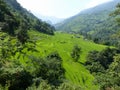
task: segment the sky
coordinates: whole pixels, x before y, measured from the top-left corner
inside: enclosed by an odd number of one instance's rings
[[[77,14],[81,11],[88,8],[93,7],[99,4],[106,3],[104,2],[113,1],[111,0],[17,0],[21,5],[22,6],[28,10],[35,14],[39,14],[45,16],[53,16],[59,18],[67,18]]]

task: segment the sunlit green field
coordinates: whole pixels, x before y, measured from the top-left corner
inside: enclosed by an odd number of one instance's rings
[[[72,34],[60,33],[58,32],[53,36],[48,35],[39,33],[34,31],[30,31],[29,34],[30,34],[30,38],[36,41],[36,45],[35,48],[39,51],[37,52],[27,52],[27,55],[40,57],[44,57],[52,52],[53,52],[57,51],[61,57],[63,61],[63,67],[64,67],[66,72],[65,75],[66,79],[71,83],[73,84],[82,86],[86,90],[97,90],[98,86],[93,85],[92,80],[93,82],[94,78],[86,69],[82,63],[84,63],[86,59],[86,57],[89,51],[94,50],[101,50],[105,48],[105,46],[96,44],[87,40],[84,40],[82,36],[77,35],[77,36]],[[74,62],[70,55],[74,46],[75,45],[79,45],[77,46],[81,47],[82,53],[81,51],[79,62]],[[25,63],[29,60],[26,58],[26,61],[22,59],[22,56],[21,59],[20,59],[22,63],[28,65]]]

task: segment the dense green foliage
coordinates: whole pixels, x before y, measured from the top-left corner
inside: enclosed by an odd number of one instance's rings
[[[63,82],[64,76],[64,70],[62,66],[62,60],[58,53],[52,53],[45,58],[46,59],[39,58],[35,58],[32,56],[29,57],[27,56],[24,56],[28,51],[31,52],[36,52],[38,51],[33,51],[32,46],[29,51],[29,46],[27,44],[27,46],[22,44],[18,46],[17,44],[16,46],[17,41],[19,43],[16,38],[9,40],[11,36],[9,38],[7,34],[1,33],[2,34],[4,34],[6,36],[4,40],[0,40],[1,45],[0,46],[0,83],[4,88],[4,86],[10,90],[26,90],[27,87],[30,86],[35,83],[36,86],[40,85],[42,80],[44,80],[48,81],[49,84],[54,86],[58,86]],[[25,61],[25,57],[29,59],[29,61],[25,63],[28,64],[30,63],[31,64],[31,68],[35,70],[30,70],[29,67],[29,65],[26,67],[21,62],[21,58],[22,56]],[[27,49],[27,51],[26,53],[22,50]],[[28,42],[31,44],[33,43]],[[0,36],[2,37],[4,35]]]
[[[100,90],[106,90],[108,88],[111,90],[112,90],[112,88],[116,90],[118,88],[120,88],[120,83],[119,85],[120,79],[119,75],[120,71],[120,66],[119,68],[120,60],[119,62],[120,58],[120,50],[119,50],[112,48],[106,48],[106,49],[100,52],[96,51],[93,51],[88,54],[87,60],[85,66],[86,64],[86,66],[95,77],[96,79],[95,78],[95,83],[99,84],[100,86]]]
[[[65,71],[63,67],[62,66],[62,60],[58,53],[57,52],[53,52],[55,53],[52,53],[45,58],[45,60],[33,58],[32,63],[34,63],[35,67],[38,67],[35,72],[36,74],[37,79],[38,77],[38,81],[40,77],[44,80],[48,80],[48,82],[49,84],[57,86],[61,84],[59,83],[62,83],[62,80],[64,76]]]
[[[77,15],[67,19],[67,20],[64,21],[56,25],[56,28],[59,30],[68,32],[77,33],[84,35],[84,37],[90,40],[92,40],[96,43],[99,43],[107,45],[112,45],[119,46],[119,41],[120,37],[116,37],[116,35],[119,31],[119,25],[116,23],[115,18],[115,17],[109,15],[115,10],[115,8],[116,6],[120,0],[113,0],[113,1],[105,3],[106,4],[102,4],[92,8],[85,10],[81,12]],[[118,19],[117,19],[118,21],[120,20]]]
[[[27,40],[28,39],[27,30],[28,29],[27,26],[25,28],[25,24],[23,20],[22,21],[22,17],[20,20],[20,17],[18,21],[18,17],[15,15],[13,15],[15,14],[11,12],[11,8],[10,10],[9,8],[3,0],[0,0],[0,15],[1,13],[0,22],[0,31],[6,32],[11,35],[13,36],[17,36],[21,43],[25,43]]]
[[[9,10],[7,6],[3,1],[4,0],[0,0],[0,30],[3,31],[7,32],[12,35],[14,34],[14,30],[17,26],[18,28],[18,23],[19,23],[14,16]]]

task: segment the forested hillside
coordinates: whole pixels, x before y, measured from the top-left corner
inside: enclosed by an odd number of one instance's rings
[[[16,18],[19,24],[18,26],[24,27],[26,29],[32,29],[45,33],[54,35],[52,34],[54,34],[53,31],[55,30],[54,27],[44,22],[43,22],[37,18],[31,13],[29,12],[25,9],[21,7],[19,3],[18,4],[16,0],[3,0],[9,5],[6,7],[11,14]],[[6,14],[5,12],[4,14]]]
[[[72,32],[76,33],[74,32],[81,34],[85,36],[85,38],[90,39],[97,43],[100,43],[108,45],[118,45],[119,47],[119,38],[114,38],[115,34],[119,32],[119,26],[116,22],[115,17],[110,15],[115,10],[116,6],[120,1],[120,0],[113,0],[113,1],[105,3],[89,9],[85,10],[81,12],[77,15],[70,18],[69,18],[63,22],[60,23],[56,25],[56,28],[59,30],[67,32]]]
[[[38,19],[32,14],[25,9],[21,7],[19,3],[16,2],[16,0],[0,0],[0,90],[24,90],[35,82],[32,80],[38,77],[40,81],[39,72],[40,74],[41,72],[35,70],[34,71],[36,72],[34,72],[30,69],[27,67],[31,64],[27,64],[28,62],[23,62],[27,59],[24,58],[27,58],[33,54],[29,54],[29,52],[37,52],[37,50],[35,48],[35,40],[31,39],[29,34],[30,30],[34,31],[38,31],[38,33],[44,33],[48,35],[54,35],[54,27]],[[49,64],[55,60],[56,60],[56,57],[58,57],[58,62],[56,61],[55,65],[58,66],[57,71],[58,72],[54,73],[55,74],[57,78],[56,79],[52,78],[56,81],[50,83],[54,85],[59,85],[60,82],[61,84],[61,80],[56,80],[60,77],[63,78],[64,69],[62,68],[61,63],[61,59],[57,53],[55,53],[55,57],[53,61],[51,57],[51,56],[48,55],[48,58],[46,54],[46,59],[51,58],[51,60],[49,63]],[[33,73],[37,72],[36,73],[36,74],[33,75]],[[55,73],[61,73],[57,76],[58,74]],[[39,66],[40,62],[38,65],[38,69],[39,67]],[[34,69],[34,66],[31,68]],[[42,64],[46,63],[46,61]],[[34,81],[37,82],[37,81],[38,80]],[[44,80],[46,79],[45,77]],[[28,61],[30,61],[29,59]],[[52,64],[54,64],[53,62]],[[26,67],[26,63],[27,65]],[[37,66],[36,64],[35,66]],[[52,68],[51,69],[52,71]],[[42,79],[41,80],[42,82]]]

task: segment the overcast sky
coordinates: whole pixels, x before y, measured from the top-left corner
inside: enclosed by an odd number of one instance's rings
[[[46,16],[54,16],[60,18],[67,18],[74,15],[78,13],[84,9],[91,7],[93,7],[99,4],[101,4],[108,1],[113,1],[111,0],[17,0],[22,6],[28,10],[29,10],[34,13],[39,14]]]

